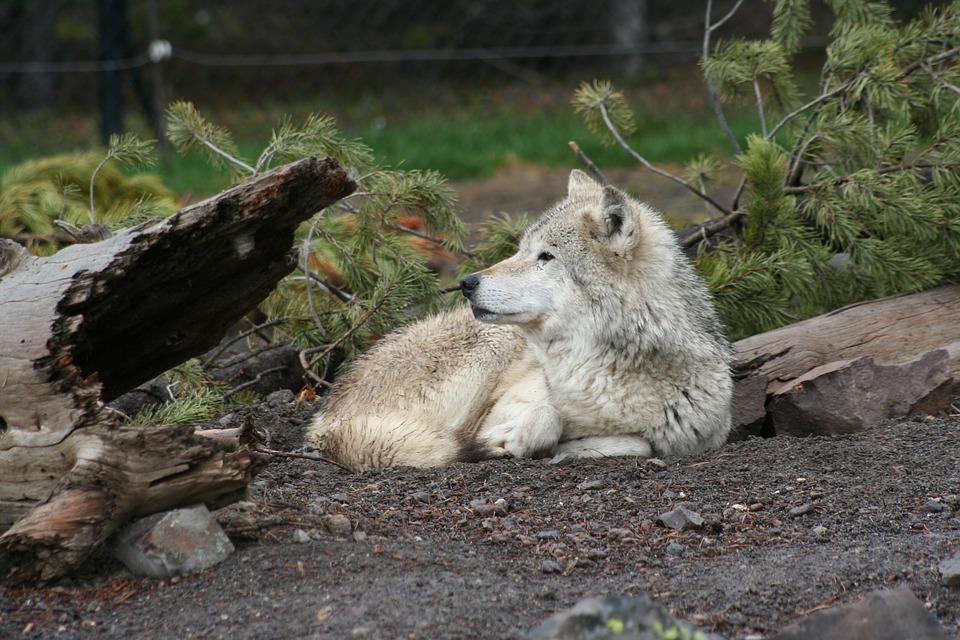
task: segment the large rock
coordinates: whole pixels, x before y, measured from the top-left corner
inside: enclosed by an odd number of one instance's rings
[[[159,578],[197,573],[221,562],[235,552],[231,542],[205,505],[201,504],[190,507],[156,514],[134,521],[116,534],[107,549],[134,573]]]
[[[949,640],[950,636],[923,604],[908,588],[871,592],[861,602],[819,611],[809,615],[778,633],[770,640]]]
[[[767,406],[776,435],[835,435],[859,431],[891,418],[898,418],[914,413],[932,413],[944,407],[949,399],[953,385],[948,351],[937,349],[907,363],[886,366],[876,364],[870,356],[834,362],[820,366],[774,390]]]
[[[617,596],[585,599],[566,611],[553,615],[531,633],[530,640],[665,640],[679,638],[687,638],[691,640],[720,640],[719,636],[708,634],[692,625],[674,617],[663,607],[646,596],[642,595],[633,597]]]

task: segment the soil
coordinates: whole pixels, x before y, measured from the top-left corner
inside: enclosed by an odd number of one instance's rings
[[[213,426],[234,426],[247,416],[269,436],[268,447],[294,455],[272,457],[266,470],[251,485],[248,500],[216,512],[237,550],[227,561],[201,574],[164,580],[136,577],[103,552],[96,553],[76,577],[42,588],[4,589],[0,604],[0,638],[367,638],[372,639],[523,638],[546,617],[592,595],[647,593],[686,620],[730,638],[764,638],[814,610],[856,601],[870,591],[906,585],[947,628],[960,633],[960,588],[943,586],[936,566],[960,550],[960,412],[956,401],[942,414],[903,419],[858,434],[829,438],[768,438],[732,443],[715,452],[659,461],[622,458],[595,460],[502,460],[432,469],[395,468],[357,474],[303,456],[303,430],[318,403],[296,403],[289,392],[278,392],[254,407],[239,409],[214,421]],[[680,532],[657,523],[658,516],[682,503],[705,519],[702,527]]]

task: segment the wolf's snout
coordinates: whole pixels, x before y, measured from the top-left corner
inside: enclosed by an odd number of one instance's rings
[[[480,283],[480,277],[476,274],[470,274],[463,277],[459,282],[461,291],[465,297],[470,298]]]

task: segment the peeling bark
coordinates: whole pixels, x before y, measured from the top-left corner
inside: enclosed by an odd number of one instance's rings
[[[300,223],[353,191],[357,186],[334,161],[311,158],[265,173],[163,220],[152,220],[94,243],[72,245],[49,257],[33,257],[13,242],[0,240],[0,487],[0,571],[0,580],[15,582],[50,581],[67,573],[129,518],[203,501],[213,508],[240,498],[263,460],[238,440],[199,437],[190,430],[166,426],[122,427],[104,403],[184,361],[214,347],[237,320],[254,308],[295,265],[294,232]]]

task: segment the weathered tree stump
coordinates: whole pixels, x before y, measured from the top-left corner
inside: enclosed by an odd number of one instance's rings
[[[231,325],[256,306],[295,265],[294,232],[300,223],[353,191],[357,186],[334,161],[311,158],[265,173],[164,220],[153,220],[93,243],[72,245],[47,258],[32,257],[14,242],[0,240],[0,441],[0,531],[0,580],[11,582],[49,581],[70,572],[118,527],[133,517],[202,501],[215,508],[238,498],[263,463],[237,432],[229,438],[205,438],[181,427],[123,427],[103,404],[173,366],[214,347]]]

